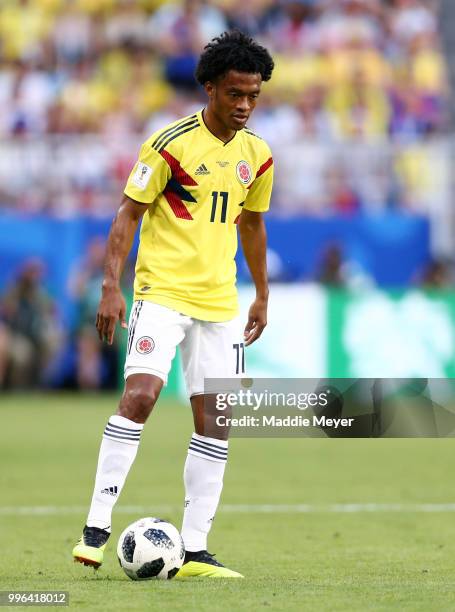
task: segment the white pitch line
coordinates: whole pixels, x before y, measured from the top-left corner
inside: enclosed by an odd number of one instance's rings
[[[332,514],[373,513],[450,513],[455,512],[455,503],[428,503],[412,504],[390,503],[333,503],[331,504],[225,504],[219,507],[219,512],[223,513],[278,514],[282,513],[289,514],[326,513]],[[50,516],[87,514],[87,506],[0,506],[0,516]],[[146,516],[163,515],[181,511],[181,506],[173,505],[139,506],[125,506],[117,506],[114,512],[121,514],[130,514]]]

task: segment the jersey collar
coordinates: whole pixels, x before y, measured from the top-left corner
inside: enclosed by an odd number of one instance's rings
[[[196,113],[200,125],[203,132],[207,135],[213,140],[220,146],[224,148],[230,146],[232,143],[237,141],[237,132],[233,137],[233,138],[226,143],[214,135],[208,128],[205,123],[203,118],[202,113],[204,109],[202,109]]]

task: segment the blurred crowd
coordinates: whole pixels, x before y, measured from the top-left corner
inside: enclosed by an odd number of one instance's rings
[[[183,0],[179,3],[144,0],[10,0],[0,5],[0,202],[4,207],[69,216],[80,213],[108,215],[117,207],[122,186],[135,158],[140,142],[158,127],[202,107],[205,97],[192,76],[203,45],[225,29],[238,28],[251,34],[270,49],[277,64],[272,80],[264,86],[260,104],[250,125],[271,144],[278,167],[274,209],[282,213],[349,214],[367,206],[374,209],[397,205],[421,211],[435,195],[430,176],[441,152],[434,144],[447,127],[447,83],[437,26],[437,2],[430,0],[248,0]],[[363,174],[354,170],[360,160]]]
[[[33,259],[24,263],[13,283],[7,289],[0,302],[0,389],[7,388],[35,388],[42,384],[48,367],[61,347],[62,331],[55,304],[43,286],[44,265],[40,259]]]
[[[155,123],[154,114],[158,111],[179,115],[198,101],[198,91],[193,75],[198,56],[206,42],[224,30],[236,27],[255,36],[272,51],[277,65],[273,79],[265,89],[263,108],[257,120],[259,124],[273,122],[268,130],[282,134],[281,123],[295,136],[295,125],[299,126],[299,135],[329,140],[352,137],[375,138],[388,134],[410,137],[440,130],[444,122],[444,97],[446,89],[443,58],[440,52],[434,2],[422,0],[336,0],[330,1],[302,0],[237,0],[219,1],[185,0],[180,4],[142,0],[9,0],[0,7],[1,71],[2,113],[0,128],[2,134],[85,133],[142,133]],[[175,91],[186,94],[180,103],[175,104]]]
[[[96,316],[100,297],[105,249],[105,238],[100,236],[93,239],[89,244],[87,250],[75,264],[63,292],[74,301],[76,315],[73,321],[69,321],[62,308],[47,289],[49,273],[43,260],[37,257],[25,259],[0,297],[0,389],[34,389],[46,386],[55,386],[88,390],[116,388],[119,374],[119,332],[112,346],[100,342],[95,326]]]

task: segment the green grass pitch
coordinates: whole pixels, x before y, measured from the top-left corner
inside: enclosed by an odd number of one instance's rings
[[[70,608],[86,610],[311,610],[397,610],[422,611],[455,609],[455,514],[451,509],[421,504],[447,504],[455,501],[455,440],[410,440],[232,439],[222,501],[210,538],[209,550],[216,553],[222,562],[246,575],[245,580],[205,580],[132,582],[121,572],[115,553],[116,541],[122,529],[141,515],[159,515],[180,526],[183,495],[182,468],[192,427],[189,408],[160,403],[145,428],[139,453],[114,515],[113,533],[102,568],[97,572],[72,562],[71,548],[80,534],[90,499],[100,436],[107,418],[116,409],[117,397],[107,395],[5,395],[0,398],[1,433],[0,504],[1,543],[0,580],[1,590],[68,590],[70,595]],[[346,506],[346,504],[402,504],[392,508],[377,506]]]

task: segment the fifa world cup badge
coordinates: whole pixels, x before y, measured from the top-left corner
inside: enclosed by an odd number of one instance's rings
[[[138,189],[144,190],[147,186],[153,171],[151,167],[141,162],[138,162],[136,170],[132,178],[133,183]]]

